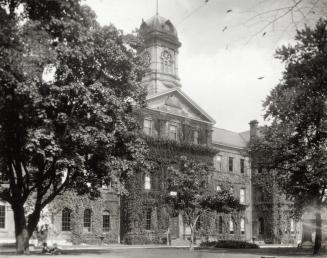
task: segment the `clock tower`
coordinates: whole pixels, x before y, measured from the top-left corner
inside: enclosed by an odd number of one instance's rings
[[[143,85],[147,87],[149,96],[174,88],[181,88],[180,80],[178,76],[178,50],[181,45],[178,39],[177,32],[173,24],[169,20],[162,17],[157,14],[145,21],[143,19],[140,29],[140,33],[144,40],[144,47],[141,51],[141,55],[146,63],[148,69],[142,81]]]

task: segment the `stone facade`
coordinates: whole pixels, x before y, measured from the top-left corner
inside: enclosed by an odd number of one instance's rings
[[[118,195],[107,189],[102,189],[101,197],[95,200],[91,200],[85,196],[78,196],[71,192],[67,192],[63,195],[58,197],[47,207],[50,221],[49,239],[54,242],[71,242],[74,244],[79,244],[83,243],[90,244],[111,243],[115,243],[119,242],[120,220],[120,199]],[[69,218],[65,219],[62,217],[67,217],[64,210],[67,210],[69,214]],[[66,221],[69,225],[64,225]]]
[[[142,111],[140,117],[140,122],[143,127],[143,131],[147,136],[151,151],[151,158],[162,165],[151,173],[151,189],[145,189],[145,178],[140,178],[140,184],[136,192],[136,197],[142,196],[142,201],[135,207],[135,198],[131,196],[123,202],[130,214],[121,224],[128,228],[121,238],[127,243],[136,243],[161,242],[165,236],[165,232],[169,225],[173,238],[189,238],[190,230],[183,222],[183,218],[177,214],[170,214],[163,202],[161,193],[165,192],[165,177],[167,168],[172,161],[172,156],[178,159],[181,155],[185,155],[193,159],[206,162],[213,165],[217,160],[213,153],[208,152],[192,151],[192,146],[206,147],[216,149],[221,159],[210,176],[210,186],[218,191],[217,186],[224,186],[228,185],[233,189],[233,193],[240,198],[240,194],[242,190],[242,202],[248,206],[244,212],[232,214],[209,214],[203,218],[197,232],[197,237],[204,239],[233,239],[249,241],[252,239],[251,212],[251,172],[248,158],[244,155],[245,141],[237,134],[241,143],[234,145],[224,144],[224,135],[217,135],[217,128],[212,127],[215,121],[182,91],[178,76],[178,67],[177,63],[178,49],[181,45],[178,39],[176,30],[169,20],[157,15],[142,23],[140,31],[145,39],[145,46],[141,53],[148,63],[149,69],[143,80],[143,85],[148,89],[147,108]],[[160,141],[173,141],[181,147],[172,149],[168,146],[164,146]],[[147,211],[151,206],[151,226],[147,228]],[[230,158],[233,158],[233,167],[230,172],[228,163]],[[142,206],[144,211],[139,212],[140,216],[134,216]],[[234,138],[235,133],[230,132]],[[242,173],[241,170],[241,159],[242,163]],[[158,179],[161,184],[157,184]]]

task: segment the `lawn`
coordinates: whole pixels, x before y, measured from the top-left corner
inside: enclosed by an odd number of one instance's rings
[[[130,248],[128,249],[117,249],[109,250],[111,249],[101,250],[67,250],[61,255],[55,255],[59,258],[71,258],[75,257],[86,258],[131,258],[129,257],[138,258],[256,258],[264,256],[274,256],[277,258],[286,257],[290,258],[307,257],[311,257],[311,250],[302,250],[294,248],[272,248],[270,249],[266,248],[262,249],[232,250],[226,250],[222,249],[216,250],[202,250],[190,251],[187,249],[177,249],[173,248],[167,249],[154,249]],[[9,257],[7,258],[22,257],[12,254],[8,254],[0,253],[0,257]],[[42,255],[34,253],[27,257],[31,258],[34,257],[38,258],[43,257],[49,257],[49,255]],[[326,253],[320,257],[327,257]]]

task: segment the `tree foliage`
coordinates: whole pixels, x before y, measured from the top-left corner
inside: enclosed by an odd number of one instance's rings
[[[27,0],[0,0],[0,161],[2,178],[9,184],[2,184],[0,190],[0,198],[11,204],[15,217],[16,236],[18,243],[25,242],[17,248],[22,252],[35,228],[42,209],[58,195],[69,189],[94,197],[99,196],[99,189],[103,184],[123,183],[125,178],[132,175],[142,166],[147,166],[143,156],[146,152],[145,144],[138,136],[139,127],[132,110],[142,107],[145,101],[145,91],[139,84],[144,72],[142,61],[137,55],[136,50],[129,44],[131,37],[127,38],[112,25],[102,27],[96,22],[94,13],[89,7],[81,5],[79,0],[47,0],[43,1]],[[25,218],[23,205],[31,195],[35,200],[34,211]],[[45,81],[45,70],[52,70],[53,78]],[[19,241],[20,237],[25,240]]]
[[[276,56],[284,62],[286,67],[281,82],[271,92],[264,104],[266,112],[264,117],[272,123],[260,130],[261,137],[253,139],[250,147],[255,163],[270,169],[276,169],[277,178],[284,190],[293,200],[300,215],[308,207],[314,207],[317,211],[316,220],[319,224],[320,210],[326,205],[327,169],[327,90],[327,20],[320,20],[313,29],[308,27],[297,32],[296,39],[297,43],[293,46],[284,46],[276,51]],[[321,232],[317,232],[315,252],[319,251]],[[321,229],[318,224],[317,230]]]
[[[207,212],[214,212],[229,213],[235,210],[240,210],[244,209],[244,206],[240,204],[238,200],[232,196],[227,188],[220,191],[216,191],[212,189],[208,181],[210,172],[212,171],[208,165],[190,160],[185,156],[181,156],[176,166],[170,166],[168,169],[168,176],[167,181],[169,196],[167,196],[167,202],[173,209],[177,213],[181,213],[186,224],[191,228],[191,249],[194,242],[194,233],[196,224],[200,217],[204,215]]]

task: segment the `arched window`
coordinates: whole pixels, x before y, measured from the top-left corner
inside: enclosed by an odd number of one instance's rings
[[[245,219],[243,218],[241,218],[240,223],[240,228],[242,236],[244,233],[245,235]]]
[[[146,190],[150,190],[151,188],[151,178],[149,174],[146,174],[144,178],[144,189]]]
[[[103,218],[103,232],[109,232],[110,230],[110,215],[109,211],[104,211],[102,216]]]
[[[218,223],[218,233],[221,234],[223,233],[223,221],[222,216],[219,216]]]
[[[62,211],[62,231],[71,231],[71,210],[67,208],[64,208]]]
[[[0,205],[0,228],[5,228],[5,224],[6,212],[5,205]]]
[[[233,218],[230,218],[229,227],[230,234],[234,234],[234,223]]]
[[[164,50],[161,55],[161,70],[163,73],[167,73],[171,74],[172,72],[172,62],[173,64],[171,54],[166,50]]]
[[[91,215],[92,213],[90,209],[85,209],[84,212],[84,219],[83,217],[84,225],[84,229],[89,232],[91,231]]]
[[[259,218],[259,234],[264,234],[264,220],[261,216],[261,218]]]

